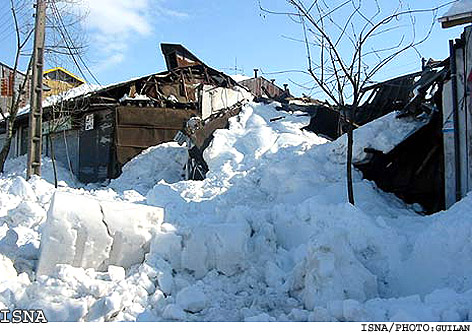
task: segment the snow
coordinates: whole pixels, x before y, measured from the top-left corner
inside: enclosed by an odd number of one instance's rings
[[[43,226],[39,262],[37,270],[37,275],[47,275],[53,272],[57,264],[69,264],[76,267],[91,268],[98,270],[105,270],[108,264],[121,266],[127,268],[144,260],[144,256],[147,252],[153,229],[157,229],[162,222],[163,213],[160,208],[120,202],[100,201],[90,197],[62,192],[56,192],[51,201],[46,221]]]
[[[183,310],[194,313],[197,313],[203,310],[206,306],[208,302],[206,297],[202,290],[195,286],[190,286],[183,289],[177,294],[176,299],[177,305],[181,307]]]
[[[453,3],[450,8],[443,17],[449,17],[458,15],[462,14],[466,14],[472,12],[472,0],[460,0]]]
[[[234,81],[239,82],[246,80],[251,79],[251,77],[246,76],[242,74],[233,74],[235,75],[230,75],[230,76]]]
[[[56,264],[70,264],[77,267],[92,268],[98,269],[109,256],[110,251],[113,241],[112,237],[107,233],[107,228],[102,221],[103,216],[101,211],[100,204],[95,200],[65,193],[56,192],[51,202],[48,214],[48,219],[45,223],[42,231],[40,255],[37,271],[37,275],[45,275],[50,274],[54,271]]]
[[[149,190],[153,188],[155,184],[161,180],[165,180],[166,182],[173,183],[183,180],[184,171],[184,167],[187,162],[188,157],[187,148],[175,142],[169,142],[148,148],[125,165],[122,170],[122,174],[116,179],[112,180],[109,186],[119,192],[130,191],[135,191],[145,196]]]
[[[5,256],[4,255],[0,255],[0,283],[4,283],[9,281],[14,280],[17,278],[17,273],[15,269],[11,260]]]
[[[43,108],[55,105],[64,101],[72,99],[81,96],[85,96],[101,89],[105,87],[103,86],[97,85],[85,83],[85,84],[79,86],[63,92],[56,95],[50,96],[44,99],[42,105]],[[29,113],[30,109],[30,105],[27,105],[19,110],[17,116]]]
[[[369,148],[374,149],[386,154],[392,150],[399,144],[411,135],[424,126],[429,122],[429,118],[420,119],[416,119],[410,116],[401,118],[397,118],[397,112],[392,112],[365,125],[356,130],[354,135],[353,158],[354,163],[360,162],[366,159],[367,155],[364,151],[365,148]],[[346,150],[346,145],[339,145],[337,149],[340,154]],[[339,142],[347,141],[347,134],[344,134]]]
[[[422,216],[391,194],[384,193],[354,170],[355,207],[347,203],[345,173],[346,137],[332,142],[300,129],[309,123],[309,117],[275,110],[277,106],[251,103],[237,116],[230,119],[229,129],[218,130],[204,156],[210,169],[204,181],[183,181],[180,174],[186,159],[185,149],[173,143],[150,148],[125,166],[121,177],[111,182],[109,188],[77,184],[66,169],[59,167],[60,190],[52,185],[50,161],[44,159],[45,179],[24,180],[24,158],[7,162],[6,171],[0,178],[0,308],[42,308],[49,321],[436,321],[467,321],[472,319],[472,252],[471,248],[472,194],[445,211],[429,216]],[[368,147],[387,152],[429,121],[395,117],[392,113],[354,131],[354,161],[365,160],[364,148]],[[280,116],[285,117],[274,122],[269,121]],[[85,238],[77,233],[87,231]]]

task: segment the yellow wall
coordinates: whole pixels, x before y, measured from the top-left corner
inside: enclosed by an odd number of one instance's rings
[[[66,91],[79,86],[83,84],[81,84],[73,85],[69,83],[61,81],[49,79],[43,79],[43,83],[47,85],[47,86],[51,88],[51,90],[43,92],[43,99],[53,95],[57,95],[58,94]]]

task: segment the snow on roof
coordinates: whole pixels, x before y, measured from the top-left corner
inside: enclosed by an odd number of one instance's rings
[[[80,86],[61,93],[57,95],[50,96],[43,100],[42,106],[43,108],[52,106],[61,102],[78,97],[78,96],[85,95],[95,92],[108,86],[104,86],[89,84],[86,83]],[[30,105],[27,105],[19,110],[17,116],[28,114],[30,110]]]
[[[154,74],[151,74],[146,75],[129,79],[118,82],[105,85],[98,85],[86,83],[82,85],[77,87],[61,93],[57,95],[51,96],[43,100],[42,108],[49,107],[58,103],[73,99],[83,95],[85,97],[86,95],[110,88],[121,85],[126,83],[135,81],[141,78],[145,78],[150,76]],[[23,115],[29,113],[30,105],[27,105],[19,110],[18,115]]]
[[[453,27],[454,26],[467,23],[472,22],[472,0],[461,0],[452,4],[450,8],[443,17],[439,18],[439,20],[442,24],[443,28]]]
[[[365,150],[367,148],[377,150],[387,154],[410,136],[429,123],[430,118],[426,116],[421,118],[403,117],[405,118],[397,118],[398,112],[394,111],[370,122],[358,128],[354,132],[353,163],[360,163],[369,158]],[[339,140],[335,141],[336,145],[336,152],[341,155],[346,152],[347,138],[347,134],[344,134]]]
[[[235,74],[233,75],[229,75],[234,81],[239,82],[250,79],[252,78],[241,74]]]

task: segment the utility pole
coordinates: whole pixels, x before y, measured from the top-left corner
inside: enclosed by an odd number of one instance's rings
[[[45,36],[46,6],[46,0],[37,0],[36,6],[35,29],[32,71],[30,105],[28,143],[27,180],[34,174],[41,175],[42,128],[42,99],[43,77],[44,50]]]

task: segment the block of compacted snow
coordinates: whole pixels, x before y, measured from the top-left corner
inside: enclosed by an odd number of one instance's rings
[[[157,227],[162,223],[164,215],[162,208],[120,202],[100,201],[90,197],[57,191],[52,198],[46,222],[43,227],[40,250],[40,257],[37,271],[37,275],[51,275],[57,264],[69,264],[75,267],[92,268],[104,272],[110,264],[127,268],[131,265],[141,263],[148,249],[153,227]]]
[[[215,269],[229,276],[233,275],[246,267],[247,257],[247,249],[250,232],[250,227],[246,224],[227,223],[223,224],[216,224],[200,225],[188,232],[183,241],[184,246],[182,252],[182,267],[194,271],[194,275],[198,278],[202,278],[210,269]]]
[[[190,286],[183,289],[177,294],[176,301],[179,306],[184,310],[194,313],[200,312],[202,310],[206,307],[208,302],[207,298],[201,289],[195,286]]]
[[[38,275],[44,275],[51,274],[57,264],[68,264],[77,267],[100,269],[103,262],[108,259],[113,240],[107,231],[107,227],[103,224],[100,203],[94,199],[87,197],[68,193],[56,192],[52,198],[46,221],[43,227],[40,248],[40,257],[37,272]]]
[[[153,230],[163,223],[164,213],[162,208],[121,202],[101,201],[101,205],[103,214],[103,220],[107,224],[110,234],[113,238],[113,245],[109,259],[108,264],[121,266],[127,268],[132,265],[141,263],[144,259],[145,253],[149,252],[149,246]]]

